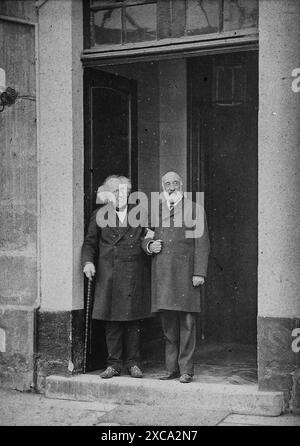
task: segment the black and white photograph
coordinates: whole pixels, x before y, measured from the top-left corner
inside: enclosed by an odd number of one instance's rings
[[[0,0],[0,426],[89,427],[99,441],[200,441],[202,427],[300,427],[300,0]]]

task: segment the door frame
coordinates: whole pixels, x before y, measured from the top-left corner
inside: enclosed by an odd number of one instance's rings
[[[197,45],[190,45],[183,51],[178,50],[168,51],[164,53],[142,53],[138,55],[123,50],[121,57],[117,57],[117,50],[111,59],[107,57],[101,58],[101,55],[88,54],[88,57],[82,56],[82,62],[84,70],[84,95],[87,95],[87,84],[85,74],[90,72],[90,70],[101,69],[101,67],[118,66],[118,65],[134,63],[143,63],[162,60],[171,60],[181,58],[189,59],[188,58],[229,53],[245,51],[254,51],[258,52],[259,48],[258,35],[256,34],[251,41],[244,42],[240,39],[224,44],[217,43],[215,46],[203,47],[201,43]],[[189,89],[187,89],[187,138],[186,145],[187,149],[186,153],[187,159],[187,188],[191,191],[192,184],[191,165],[192,161],[191,138],[191,107],[192,107]],[[205,328],[204,313],[200,313],[200,323],[202,328],[198,339],[200,340],[204,338],[203,328]],[[87,135],[85,130],[84,135],[84,164],[86,167],[86,148],[89,143],[89,139],[90,135]],[[87,107],[87,100],[84,103],[84,118],[85,124],[90,112]],[[87,174],[85,166],[84,171],[84,186],[86,189],[86,176]],[[85,221],[87,215],[85,207],[84,214]],[[204,293],[201,293],[201,301],[202,303]],[[138,171],[136,175],[136,181],[138,178]],[[137,142],[137,134],[136,136],[136,144]],[[187,82],[189,81],[187,76]]]
[[[259,46],[258,33],[251,35],[251,39],[236,38],[228,39],[221,39],[214,42],[207,42],[187,43],[183,46],[179,47],[177,44],[173,49],[167,47],[164,52],[161,50],[153,52],[144,50],[135,51],[120,49],[107,54],[103,53],[93,53],[87,54],[86,50],[82,54],[81,59],[83,67],[97,67],[124,64],[143,62],[184,58],[197,57],[209,55],[215,55],[221,53],[229,52],[258,50]]]

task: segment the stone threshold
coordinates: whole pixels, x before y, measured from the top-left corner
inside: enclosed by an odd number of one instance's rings
[[[256,384],[235,385],[231,384],[194,382],[187,384],[182,384],[178,380],[164,381],[149,378],[137,379],[128,376],[124,377],[120,376],[105,381],[95,374],[83,374],[70,377],[55,375],[46,377],[45,395],[49,398],[85,401],[95,401],[108,400],[115,403],[130,404],[146,404],[150,405],[165,404],[190,404],[200,408],[227,410],[231,414],[278,416],[284,412],[285,408],[283,392],[265,391],[260,391]]]

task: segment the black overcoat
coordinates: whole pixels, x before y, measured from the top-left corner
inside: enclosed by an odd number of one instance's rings
[[[95,319],[111,321],[126,321],[142,319],[149,316],[151,308],[149,286],[145,286],[150,279],[148,275],[145,255],[141,247],[141,241],[144,235],[146,228],[142,226],[134,227],[120,225],[118,218],[116,217],[117,227],[106,227],[100,228],[96,221],[97,209],[92,215],[82,249],[82,263],[91,262],[96,265],[96,279],[93,312],[91,316]],[[129,204],[128,212],[132,209]]]
[[[187,200],[182,200],[182,202],[175,206],[174,210],[170,212],[164,200],[159,209],[158,227],[152,227],[155,240],[162,239],[162,251],[158,254],[152,254],[151,293],[152,305],[151,312],[156,312],[162,310],[170,310],[190,312],[200,312],[200,287],[193,287],[192,280],[193,275],[206,276],[207,270],[208,258],[210,247],[206,219],[204,209],[199,205],[200,212],[199,227],[202,228],[200,237],[192,238],[187,238],[187,231],[193,230],[193,221],[196,217],[195,208],[196,204],[190,201],[188,207]],[[147,246],[149,242],[146,237],[143,242],[143,248],[147,254]],[[170,224],[166,220],[170,217]],[[174,221],[177,221],[177,228]]]

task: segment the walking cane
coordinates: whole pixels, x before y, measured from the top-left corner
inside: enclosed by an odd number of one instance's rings
[[[84,345],[84,354],[83,367],[83,371],[84,375],[86,373],[87,357],[87,349],[89,334],[90,311],[91,302],[92,298],[92,278],[88,278],[88,284],[87,299],[86,303],[85,324]]]

